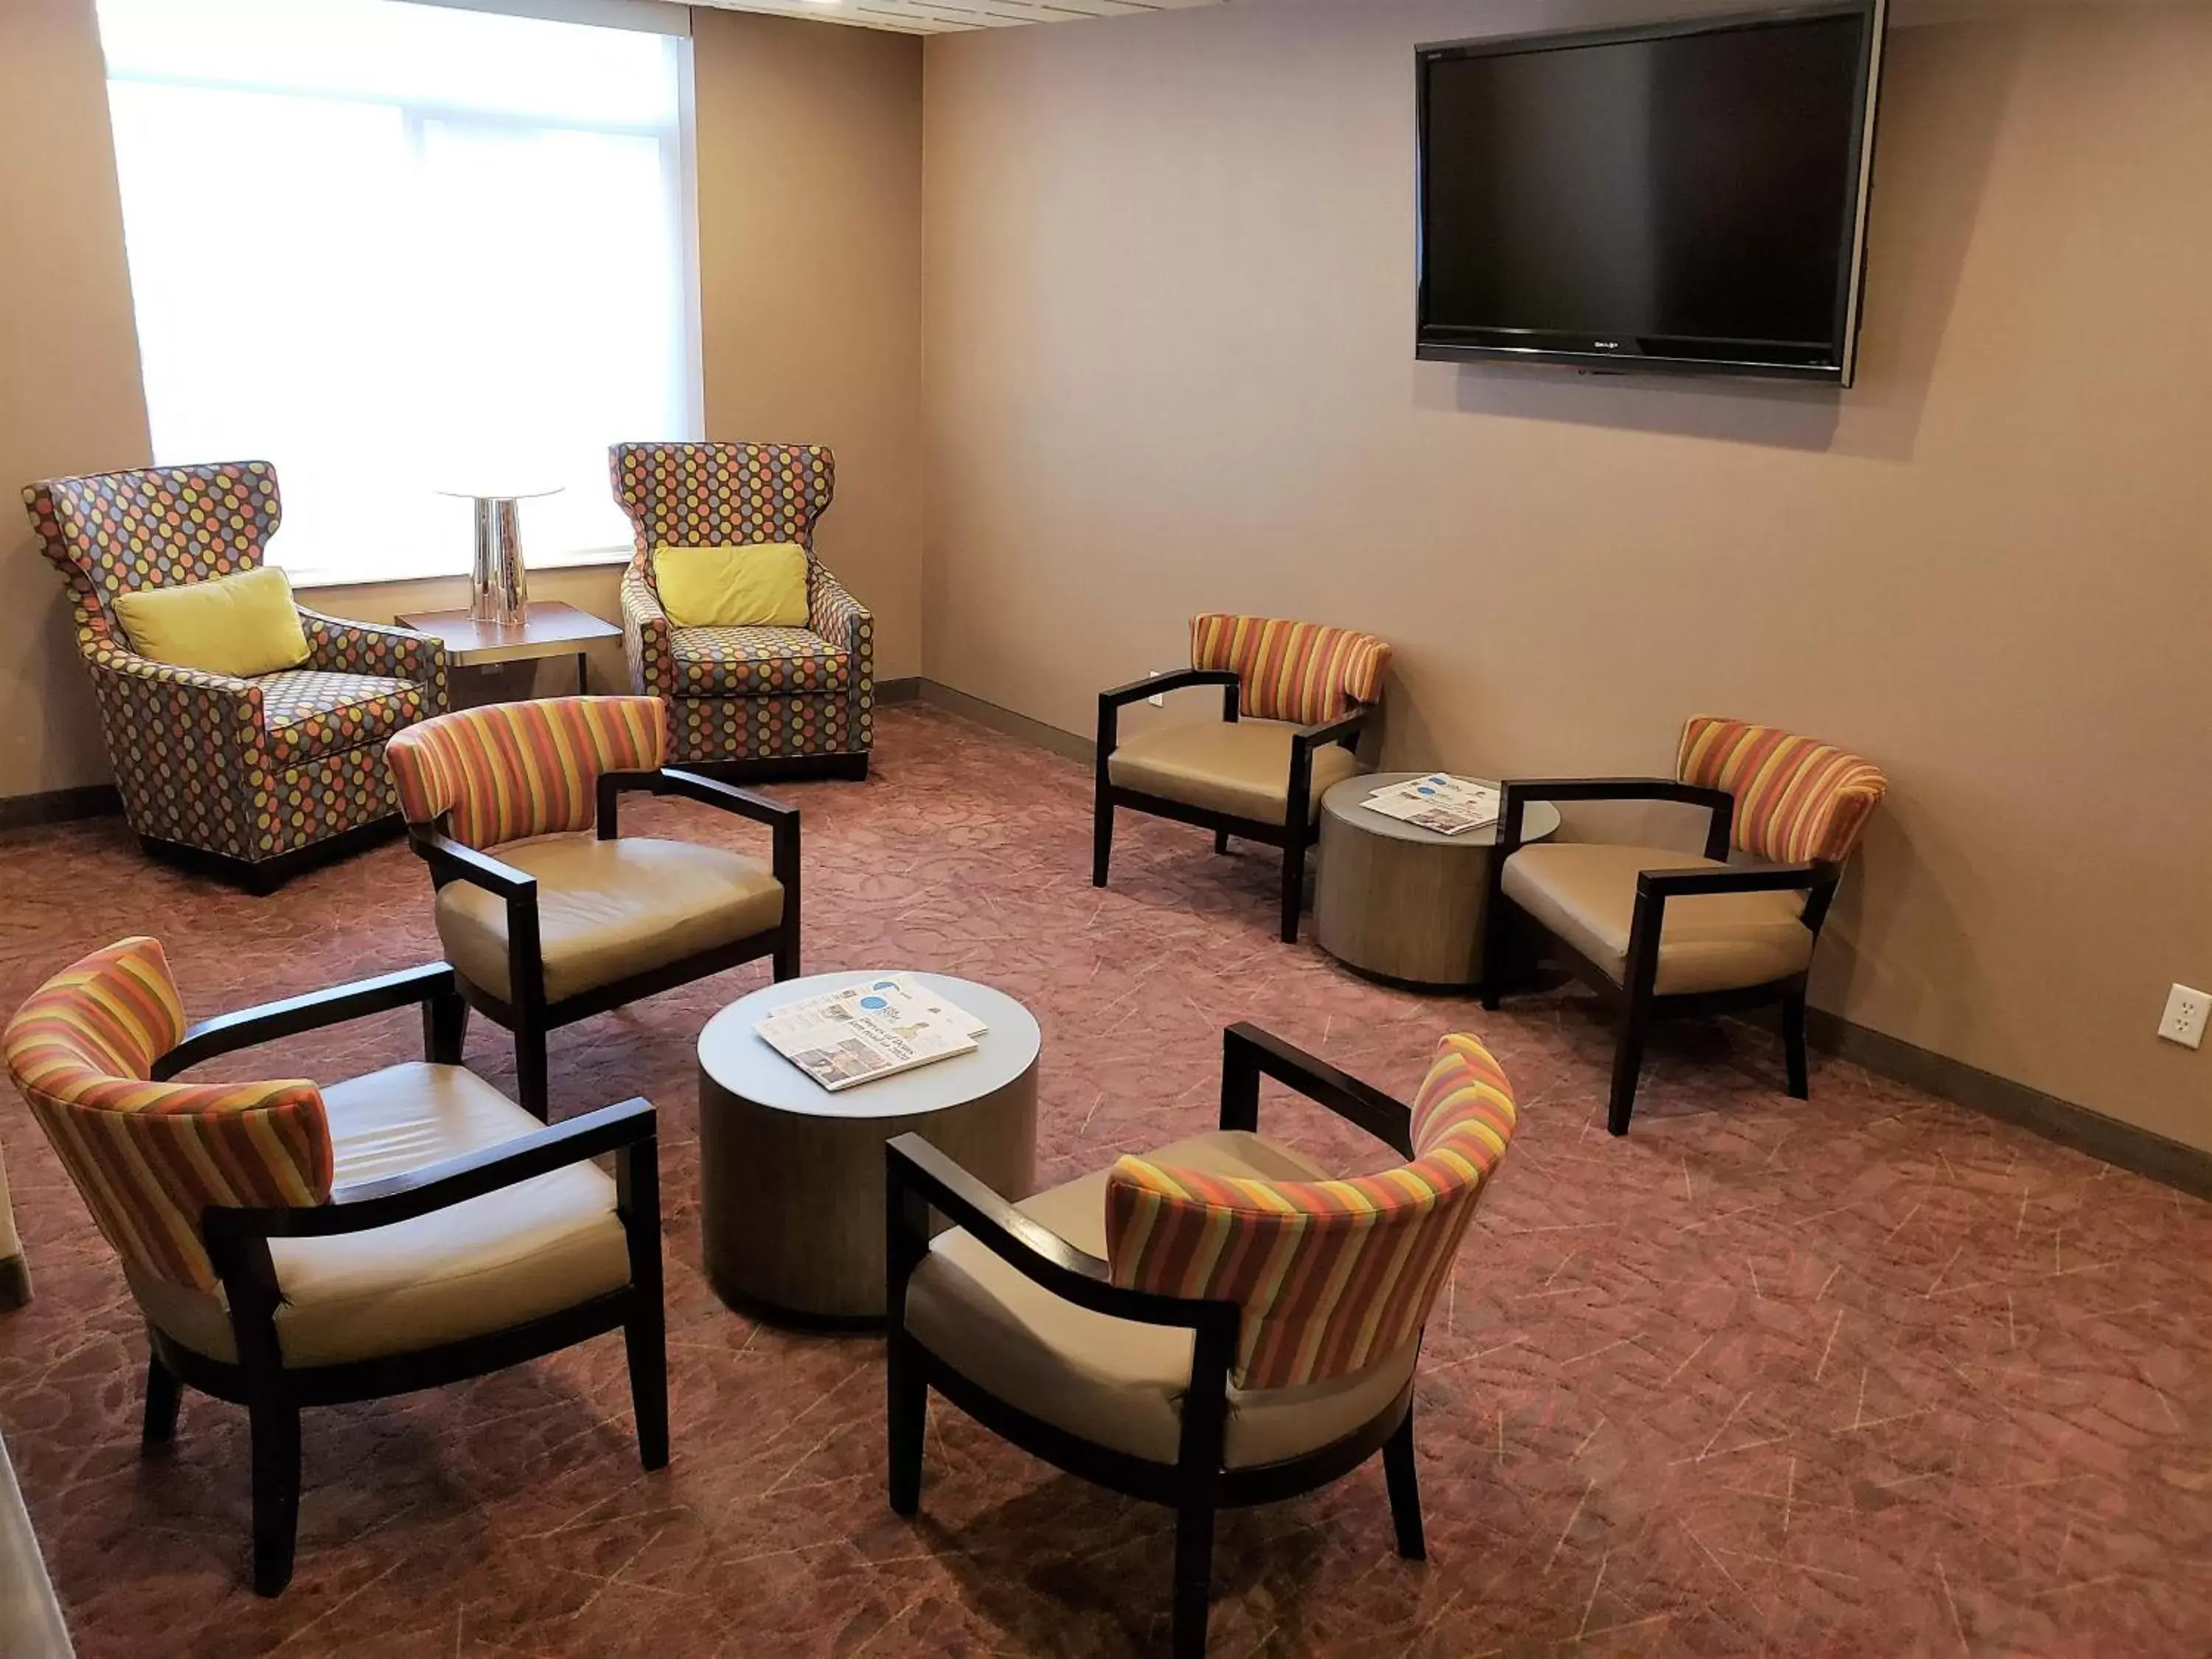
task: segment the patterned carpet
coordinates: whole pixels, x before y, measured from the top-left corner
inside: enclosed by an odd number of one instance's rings
[[[1210,1125],[1221,1026],[1249,1018],[1396,1091],[1412,1088],[1437,1032],[1465,1025],[1490,1042],[1519,1087],[1523,1126],[1430,1333],[1418,1398],[1431,1562],[1395,1557],[1377,1466],[1310,1498],[1226,1518],[1218,1548],[1212,1651],[1247,1655],[2203,1655],[2212,1636],[2212,1207],[1832,1061],[1817,1066],[1809,1105],[1783,1097],[1778,1045],[1750,1028],[1693,1025],[1661,1037],[1630,1139],[1602,1133],[1607,1036],[1590,1000],[1566,992],[1482,1012],[1376,988],[1273,936],[1271,854],[1214,857],[1204,832],[1125,818],[1112,890],[1087,884],[1088,775],[933,709],[886,711],[873,781],[779,790],[805,808],[808,967],[900,965],[987,979],[1030,1006],[1044,1027],[1040,1172],[1056,1181]],[[240,1410],[189,1396],[173,1451],[142,1462],[136,1444],[143,1340],[114,1262],[18,1103],[0,1121],[38,1299],[0,1322],[0,1419],[85,1659],[172,1655],[1133,1655],[1164,1643],[1170,1540],[1166,1513],[1087,1489],[933,1407],[922,1519],[900,1522],[884,1504],[879,1352],[871,1339],[781,1334],[724,1310],[698,1275],[692,1039],[713,1010],[765,978],[764,963],[555,1035],[556,1114],[646,1092],[663,1110],[675,1462],[657,1476],[637,1469],[617,1339],[467,1386],[308,1416],[298,1577],[273,1603],[246,1591],[246,1429]],[[83,950],[133,931],[163,938],[196,1016],[432,957],[424,872],[394,845],[255,901],[148,865],[112,821],[0,837],[0,1003]],[[254,1070],[334,1078],[410,1054],[412,1020],[394,1015],[261,1058]],[[1270,1091],[1262,1127],[1355,1169],[1388,1161],[1318,1111]],[[640,803],[630,827],[749,844],[761,831],[683,803]],[[477,1024],[471,1060],[506,1083],[501,1034]]]

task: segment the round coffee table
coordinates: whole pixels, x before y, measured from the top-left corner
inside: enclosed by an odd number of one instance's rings
[[[1321,806],[1314,938],[1322,950],[1359,972],[1391,983],[1424,988],[1472,988],[1480,976],[1490,861],[1498,836],[1495,825],[1448,836],[1370,810],[1362,804],[1370,793],[1426,774],[1395,772],[1358,775],[1328,789]],[[1559,829],[1561,817],[1551,804],[1534,801],[1523,811],[1523,843],[1546,840]]]
[[[988,1025],[975,1051],[831,1094],[757,1036],[754,1024],[775,1007],[881,976],[881,972],[827,974],[785,981],[751,994],[715,1014],[699,1037],[701,1218],[706,1273],[719,1296],[740,1311],[776,1313],[823,1324],[880,1322],[885,1309],[885,1142],[916,1132],[1008,1199],[1026,1198],[1034,1188],[1038,1024],[1024,1006],[998,991],[968,981],[922,973],[912,976]]]

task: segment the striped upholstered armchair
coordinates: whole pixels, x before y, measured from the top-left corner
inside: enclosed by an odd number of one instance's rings
[[[649,697],[550,698],[456,711],[415,727],[393,740],[386,753],[414,849],[430,866],[435,928],[465,1002],[514,1033],[519,1097],[537,1118],[549,1116],[548,1033],[552,1029],[766,956],[778,981],[796,976],[800,961],[800,812],[729,783],[665,765],[669,744],[665,706]],[[684,797],[770,827],[771,863],[720,847],[618,834],[618,800],[624,792]]]
[[[1204,1653],[1215,1510],[1314,1491],[1382,1452],[1400,1554],[1425,1556],[1412,1425],[1414,1374],[1424,1328],[1483,1192],[1506,1153],[1517,1119],[1510,1084],[1482,1044],[1465,1034],[1443,1037],[1411,1108],[1249,1025],[1226,1031],[1219,1128],[1012,1205],[915,1134],[889,1146],[889,1483],[891,1508],[905,1516],[918,1510],[928,1389],[1048,1462],[1115,1490],[1176,1509],[1172,1651],[1180,1659]],[[1256,1133],[1260,1081],[1264,1073],[1332,1109],[1411,1161],[1370,1176],[1338,1179],[1299,1153]],[[954,1224],[932,1241],[931,1211]]]
[[[824,447],[744,443],[637,443],[615,446],[611,453],[614,491],[633,525],[635,552],[620,588],[632,690],[659,698],[669,709],[671,760],[748,777],[823,775],[865,779],[872,736],[872,617],[813,556],[815,528],[835,495],[835,456]],[[737,545],[762,542],[797,543],[808,551],[808,619],[805,627],[676,627],[661,607],[653,556],[660,547]]]
[[[1628,1132],[1650,1020],[1780,1005],[1789,1094],[1807,1097],[1806,995],[1811,959],[1844,867],[1887,786],[1875,763],[1829,744],[1742,721],[1698,715],[1685,725],[1673,779],[1519,780],[1504,784],[1485,945],[1484,1005],[1490,1009],[1545,937],[1563,946],[1571,968],[1615,1008],[1619,1029],[1607,1121],[1613,1135]],[[1534,801],[1672,801],[1705,809],[1710,816],[1701,856],[1659,847],[1566,842],[1521,845],[1526,805]],[[1758,862],[1732,866],[1732,851]]]
[[[1117,806],[1213,830],[1217,853],[1226,853],[1233,836],[1283,848],[1279,925],[1285,943],[1297,941],[1306,862],[1322,797],[1331,787],[1363,769],[1356,748],[1379,708],[1391,647],[1367,633],[1279,619],[1203,613],[1191,619],[1191,667],[1133,683],[1100,694],[1097,738],[1093,882],[1101,888],[1108,883]],[[1168,691],[1200,685],[1223,688],[1222,717],[1157,726],[1124,740],[1118,731],[1121,708]]]
[[[275,1595],[291,1578],[300,1495],[301,1408],[407,1393],[499,1370],[618,1328],[626,1334],[640,1455],[648,1470],[666,1463],[668,1442],[655,1112],[635,1099],[548,1129],[459,1064],[462,1030],[453,971],[441,962],[188,1024],[161,944],[146,937],[123,939],[69,966],[33,993],[0,1035],[7,1070],[120,1262],[150,1342],[142,1440],[149,1450],[173,1437],[183,1388],[246,1407],[250,1431],[254,1588]],[[323,1086],[302,1078],[201,1083],[176,1080],[202,1060],[419,1003],[427,1058]],[[610,1152],[617,1161],[612,1178],[591,1161]]]
[[[64,574],[126,817],[149,852],[185,859],[265,892],[294,870],[397,821],[381,757],[385,738],[446,707],[446,667],[441,643],[422,635],[299,611],[309,656],[295,668],[242,678],[154,661],[134,652],[115,607],[120,594],[194,582],[258,568],[282,517],[276,474],[265,461],[143,470],[47,480],[25,489],[26,506],[49,559]]]

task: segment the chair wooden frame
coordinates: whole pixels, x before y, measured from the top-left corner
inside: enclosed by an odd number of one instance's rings
[[[1661,994],[1656,989],[1666,906],[1670,899],[1705,895],[1802,890],[1807,896],[1801,919],[1816,944],[1841,876],[1841,864],[1825,861],[1721,870],[1684,868],[1644,871],[1638,877],[1623,981],[1562,939],[1557,939],[1574,975],[1613,1006],[1616,1042],[1608,1106],[1608,1130],[1617,1137],[1628,1131],[1650,1026],[1656,1019],[1717,1015],[1774,1004],[1780,1006],[1788,1094],[1801,1100],[1809,1097],[1805,1017],[1808,974],[1802,971],[1759,984],[1711,992]],[[1703,808],[1710,813],[1703,857],[1716,863],[1727,860],[1735,799],[1725,791],[1664,779],[1617,778],[1585,780],[1519,780],[1504,783],[1496,847],[1490,863],[1481,1003],[1493,1012],[1515,973],[1516,955],[1524,967],[1537,944],[1530,934],[1555,937],[1504,893],[1505,863],[1521,848],[1524,812],[1529,802],[1670,802]]]
[[[773,831],[772,872],[784,890],[783,912],[777,926],[556,1001],[546,997],[536,878],[450,836],[448,813],[431,823],[410,823],[407,829],[413,850],[430,866],[434,890],[453,881],[467,882],[500,896],[507,903],[510,998],[503,998],[459,974],[455,977],[465,1009],[472,1007],[514,1035],[519,1093],[522,1104],[542,1120],[549,1117],[547,1039],[550,1030],[765,956],[773,956],[775,981],[792,979],[800,973],[800,811],[743,787],[672,766],[656,770],[610,770],[598,776],[594,833],[602,842],[618,839],[618,797],[627,792],[683,797],[769,825]]]
[[[1293,732],[1285,817],[1277,823],[1191,805],[1112,783],[1109,763],[1118,744],[1119,710],[1133,702],[1175,690],[1211,685],[1223,687],[1223,721],[1233,724],[1240,720],[1241,681],[1235,671],[1191,668],[1149,678],[1100,693],[1096,739],[1093,885],[1108,885],[1116,806],[1214,830],[1216,854],[1226,854],[1231,836],[1282,848],[1284,855],[1280,889],[1280,923],[1283,943],[1297,943],[1307,854],[1319,835],[1310,799],[1313,752],[1334,744],[1354,750],[1378,705],[1361,703],[1332,721],[1299,728]]]
[[[238,1360],[228,1363],[189,1349],[152,1325],[142,1443],[148,1452],[173,1439],[184,1386],[247,1407],[252,1450],[253,1586],[263,1596],[279,1594],[292,1577],[301,1480],[301,1409],[385,1397],[460,1381],[545,1355],[619,1328],[625,1339],[641,1462],[647,1471],[665,1467],[669,1453],[656,1111],[636,1097],[434,1165],[334,1188],[327,1204],[289,1208],[208,1207],[201,1218],[203,1242],[226,1296]],[[514,1327],[406,1352],[353,1362],[296,1368],[284,1365],[275,1316],[283,1298],[268,1241],[357,1233],[418,1218],[610,1152],[615,1157],[618,1212],[629,1248],[629,1286]],[[414,1004],[422,1005],[427,1059],[458,1066],[465,1009],[453,971],[441,962],[198,1022],[150,1070],[161,1081],[212,1057]]]
[[[1194,1659],[1205,1651],[1214,1521],[1218,1510],[1280,1501],[1331,1484],[1382,1451],[1399,1554],[1411,1560],[1426,1559],[1413,1443],[1413,1382],[1370,1421],[1327,1445],[1291,1460],[1239,1469],[1223,1468],[1229,1383],[1243,1310],[1236,1302],[1185,1298],[1114,1285],[1107,1262],[1075,1247],[1017,1208],[918,1135],[904,1134],[886,1145],[888,1492],[892,1510],[909,1518],[919,1511],[927,1395],[932,1389],[1006,1440],[1066,1472],[1125,1495],[1167,1505],[1176,1511],[1171,1650],[1176,1659]],[[927,1255],[932,1211],[962,1227],[1021,1275],[1072,1304],[1114,1318],[1193,1331],[1194,1352],[1176,1462],[1164,1464],[1090,1441],[1002,1401],[927,1346],[905,1326],[908,1280]],[[1409,1109],[1381,1091],[1249,1024],[1225,1030],[1219,1127],[1255,1132],[1261,1077],[1273,1077],[1382,1140],[1403,1157],[1413,1157]]]

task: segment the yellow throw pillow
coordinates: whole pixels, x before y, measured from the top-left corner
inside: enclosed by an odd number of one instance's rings
[[[809,621],[806,550],[799,544],[767,542],[716,547],[662,547],[654,552],[654,575],[663,609],[675,625],[681,627],[774,626],[803,629]]]
[[[183,585],[143,590],[118,596],[113,602],[132,647],[139,655],[163,664],[231,676],[248,677],[295,667],[307,660],[310,651],[287,577],[279,568],[263,568]]]

